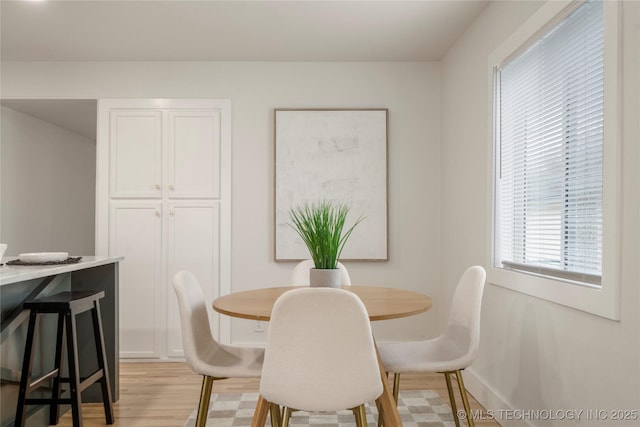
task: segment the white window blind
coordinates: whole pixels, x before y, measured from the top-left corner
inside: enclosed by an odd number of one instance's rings
[[[602,204],[604,67],[603,63],[604,15],[602,1],[587,1],[503,63],[496,70],[496,131],[497,156],[494,241],[494,266],[526,271],[596,285],[600,284],[602,257]]]

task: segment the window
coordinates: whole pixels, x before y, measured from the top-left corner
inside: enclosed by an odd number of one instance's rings
[[[580,296],[575,287],[599,292],[605,288],[603,277],[608,274],[615,275],[604,259],[606,215],[615,214],[618,209],[605,203],[607,188],[606,156],[616,152],[616,110],[607,111],[606,98],[617,93],[608,85],[606,69],[611,67],[616,72],[616,61],[607,60],[607,38],[616,31],[607,31],[606,2],[595,0],[572,3],[566,8],[549,16],[556,4],[539,11],[535,19],[542,21],[541,15],[548,15],[535,31],[530,30],[535,26],[524,24],[530,32],[518,45],[512,39],[507,44],[513,48],[500,50],[490,58],[493,73],[494,119],[493,134],[494,152],[493,232],[492,269],[502,271],[501,281],[518,290],[589,311],[595,311],[571,300]],[[563,287],[571,286],[570,296],[562,296]],[[614,189],[617,181],[614,176],[608,190]],[[616,231],[610,228],[611,238],[617,238]],[[604,212],[604,205],[612,212]],[[616,295],[615,289],[606,289]]]
[[[523,51],[497,68],[497,140],[499,144],[499,173],[496,180],[496,196],[495,259],[496,265],[600,285],[602,246],[603,73],[603,4],[597,1],[585,3]]]

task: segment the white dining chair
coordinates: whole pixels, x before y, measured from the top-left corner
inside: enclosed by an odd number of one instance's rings
[[[357,426],[366,426],[365,403],[376,400],[384,391],[368,314],[362,301],[353,293],[345,290],[328,288],[301,288],[285,292],[274,304],[270,322],[263,371],[260,383],[260,397],[270,404],[283,405],[282,427],[288,427],[292,410],[331,412],[346,409],[353,409]],[[253,426],[263,426],[266,414],[259,411],[260,403],[255,413]]]
[[[298,262],[294,268],[291,278],[291,284],[295,286],[308,286],[310,283],[310,270],[315,267],[313,260],[309,259]],[[341,271],[341,281],[343,286],[351,286],[351,280],[347,269],[342,263],[338,262],[337,266]]]
[[[216,342],[211,332],[208,312],[200,285],[196,277],[188,271],[179,271],[173,278],[174,287],[178,302],[181,322],[182,342],[187,363],[194,372],[203,376],[203,380],[197,414],[196,427],[204,427],[206,423],[212,386],[215,380],[233,377],[260,377],[264,356],[264,349],[223,345]]]
[[[418,373],[433,372],[439,372],[444,373],[456,427],[460,425],[450,375],[455,374],[469,425],[474,425],[471,415],[466,391],[463,380],[461,371],[471,365],[475,358],[479,349],[481,304],[486,275],[485,269],[477,265],[467,269],[463,274],[457,285],[452,302],[446,329],[442,335],[430,340],[413,342],[382,343],[378,344],[379,353],[383,364],[387,372],[394,373],[394,386],[393,393],[397,404],[400,379],[400,374],[410,372]]]

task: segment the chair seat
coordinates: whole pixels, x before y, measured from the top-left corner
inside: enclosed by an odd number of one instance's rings
[[[260,377],[264,358],[264,349],[260,348],[232,346],[218,344],[211,347],[201,355],[201,359],[194,360],[187,360],[194,371],[201,375],[205,375],[216,378],[231,378],[229,377],[243,378]],[[188,359],[190,355],[186,355]]]
[[[93,308],[94,301],[102,299],[105,295],[104,291],[95,292],[93,291],[75,291],[73,292],[63,292],[45,297],[42,297],[34,300],[26,301],[23,305],[23,309],[34,310],[43,313],[58,313],[70,310],[77,314],[89,310]]]
[[[381,359],[385,368],[389,372],[397,373],[416,372],[443,372],[464,369],[471,364],[472,358],[468,357],[467,349],[459,346],[444,337],[439,337],[431,340],[414,342],[405,342],[379,343],[378,348]]]

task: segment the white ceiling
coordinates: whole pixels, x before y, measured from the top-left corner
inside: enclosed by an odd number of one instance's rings
[[[419,1],[383,0],[318,1],[308,0],[289,1],[153,0],[124,1],[120,0],[54,0],[45,1],[1,0],[1,60],[48,61],[424,61],[439,60],[487,4],[487,0],[423,0]]]
[[[487,0],[355,0],[233,1],[211,0],[0,0],[0,60],[5,61],[438,61],[486,6]],[[2,100],[2,105],[56,124],[62,127],[95,139],[95,100]]]

